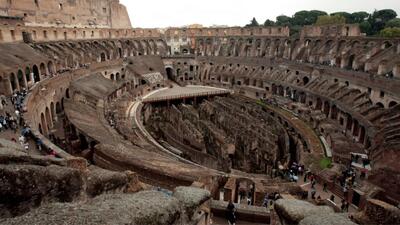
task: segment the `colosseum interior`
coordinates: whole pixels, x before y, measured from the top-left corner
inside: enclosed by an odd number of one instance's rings
[[[0,119],[8,118],[10,123],[0,129],[0,224],[100,224],[208,225],[224,219],[229,201],[234,203],[239,224],[400,224],[400,173],[400,56],[400,39],[362,36],[357,25],[305,26],[299,38],[289,37],[289,27],[240,28],[195,28],[141,29],[132,28],[126,9],[118,0],[90,0],[56,1],[0,0]],[[343,202],[347,203],[348,212],[342,212]]]

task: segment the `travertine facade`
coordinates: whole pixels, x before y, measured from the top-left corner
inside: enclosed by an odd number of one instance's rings
[[[211,193],[193,188],[175,190],[173,197],[163,199],[167,203],[160,210],[159,224],[166,223],[209,224],[210,206],[208,199],[240,201],[244,195],[250,197],[250,204],[261,206],[265,195],[280,191],[298,197],[304,193],[301,187],[284,179],[292,161],[303,164],[317,175],[318,181],[327,183],[333,192],[361,208],[373,211],[368,202],[373,198],[395,204],[400,202],[398,167],[400,139],[399,117],[400,109],[400,40],[360,36],[359,26],[350,25],[321,27],[305,27],[299,38],[290,37],[288,27],[250,28],[131,29],[125,8],[116,1],[0,1],[1,17],[0,35],[0,94],[10,96],[17,92],[30,90],[23,104],[23,120],[32,129],[32,138],[41,140],[43,149],[52,149],[61,161],[47,161],[43,159],[26,159],[27,156],[0,156],[13,159],[0,169],[7,172],[11,181],[13,168],[25,168],[26,163],[32,173],[44,174],[54,166],[53,192],[63,191],[65,186],[59,187],[58,174],[65,167],[78,178],[70,182],[75,191],[69,201],[77,201],[67,207],[89,211],[97,210],[81,201],[78,191],[85,191],[85,197],[91,198],[104,192],[138,191],[143,188],[159,187],[169,194],[178,186],[191,186],[206,189]],[[320,163],[323,157],[329,157],[337,167],[352,164],[363,177],[357,188],[349,188],[346,194],[329,174],[336,173],[332,170],[321,170]],[[36,212],[43,216],[49,209],[36,203],[28,191],[28,207],[21,201],[11,202],[9,216],[20,214],[40,206]],[[112,198],[125,198],[120,194],[100,197],[91,201],[96,205],[104,200],[104,207],[115,204]],[[307,215],[290,222],[313,225],[322,219]],[[32,219],[30,213],[4,224],[15,224]],[[328,217],[352,224],[349,220],[330,212]],[[127,216],[128,222],[137,221],[146,213]],[[130,205],[139,195],[129,195],[124,204]],[[354,154],[366,159],[364,165],[353,159]],[[25,211],[11,212],[15,205],[25,207]],[[273,222],[274,211],[263,215]],[[61,201],[59,196],[48,195],[50,200]],[[87,167],[86,162],[102,168]],[[45,174],[37,179],[42,185]],[[66,216],[69,212],[61,211],[59,215]],[[61,177],[70,177],[66,171]],[[389,177],[393,183],[384,182]],[[48,221],[58,221],[55,216]],[[68,169],[73,165],[79,170]],[[115,173],[108,170],[129,172]]]
[[[56,26],[63,27],[82,28],[86,27],[99,28],[131,28],[131,25],[127,11],[125,7],[119,3],[119,0],[47,0],[0,0],[0,16],[9,17],[14,17],[23,18],[23,22],[28,26],[37,26],[52,27]]]

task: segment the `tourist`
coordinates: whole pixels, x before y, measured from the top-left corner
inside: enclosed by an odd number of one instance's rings
[[[25,142],[25,138],[22,134],[19,138],[19,143],[20,141],[21,146],[24,146]]]
[[[268,202],[269,198],[268,200],[268,194],[266,193],[264,198],[262,206],[264,207],[268,207]]]
[[[236,225],[236,224],[235,207],[231,200],[230,200],[227,207],[226,218],[228,220],[228,224],[231,225]]]
[[[313,186],[311,189],[311,197],[313,200],[314,198],[315,200],[316,190]]]
[[[311,179],[311,187],[314,188],[315,188],[316,182],[316,180],[315,179]]]
[[[345,205],[344,203],[344,211],[347,212],[349,211],[349,202],[346,201]]]
[[[36,142],[36,146],[39,151],[43,150],[42,149],[42,144],[43,144],[41,140],[41,139],[38,138]]]
[[[323,191],[326,192],[327,192],[327,184],[328,183],[324,182],[323,187]]]

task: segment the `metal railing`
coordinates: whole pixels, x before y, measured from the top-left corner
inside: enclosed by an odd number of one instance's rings
[[[159,97],[147,98],[143,100],[144,103],[157,102],[171,100],[181,99],[197,97],[204,96],[213,96],[217,95],[230,94],[231,92],[232,91],[225,90],[221,90],[219,91],[213,91],[197,93],[190,93],[177,95],[163,96]]]

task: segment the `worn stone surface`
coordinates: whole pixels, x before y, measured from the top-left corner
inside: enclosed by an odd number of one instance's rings
[[[92,166],[87,169],[70,167],[69,160],[57,159],[53,157],[30,156],[23,152],[3,149],[0,155],[0,217],[8,217],[17,216],[25,213],[32,209],[49,202],[70,202],[80,200],[86,196],[93,197],[105,193],[137,192],[142,189],[141,184],[138,179],[136,174],[128,171],[123,173],[104,170],[98,167]]]
[[[180,217],[180,207],[178,199],[168,196],[161,192],[149,191],[145,191],[134,194],[104,195],[83,203],[74,203],[66,204],[56,203],[45,206],[31,212],[21,217],[1,221],[0,224],[4,225],[21,224],[34,224],[38,225],[59,224],[92,225],[96,225],[100,224],[107,225],[123,225],[127,224],[138,225],[157,225],[174,224]]]
[[[380,200],[376,199],[368,199],[365,207],[363,211],[360,212],[355,215],[355,219],[361,224],[400,224],[400,209],[394,206]]]
[[[84,182],[82,174],[79,170],[53,165],[48,166],[26,165],[0,165],[0,204],[2,209],[0,215],[1,216],[19,215],[27,211],[32,207],[38,207],[42,202],[49,201],[54,201],[69,202],[79,197],[84,187]]]
[[[206,200],[210,199],[210,192],[206,190],[192,187],[177,187],[174,191],[173,196],[179,200],[183,205],[185,211],[187,215],[190,219],[192,217],[199,205],[203,204]]]
[[[357,225],[349,219],[347,214],[332,213],[328,213],[326,214],[316,214],[310,215],[306,217],[302,220],[300,221],[299,225]]]
[[[274,207],[280,218],[291,223],[298,223],[302,220],[308,216],[313,215],[322,215],[332,213],[334,212],[333,209],[327,206],[316,206],[306,201],[294,200],[281,199],[277,201],[276,200],[275,207]]]

